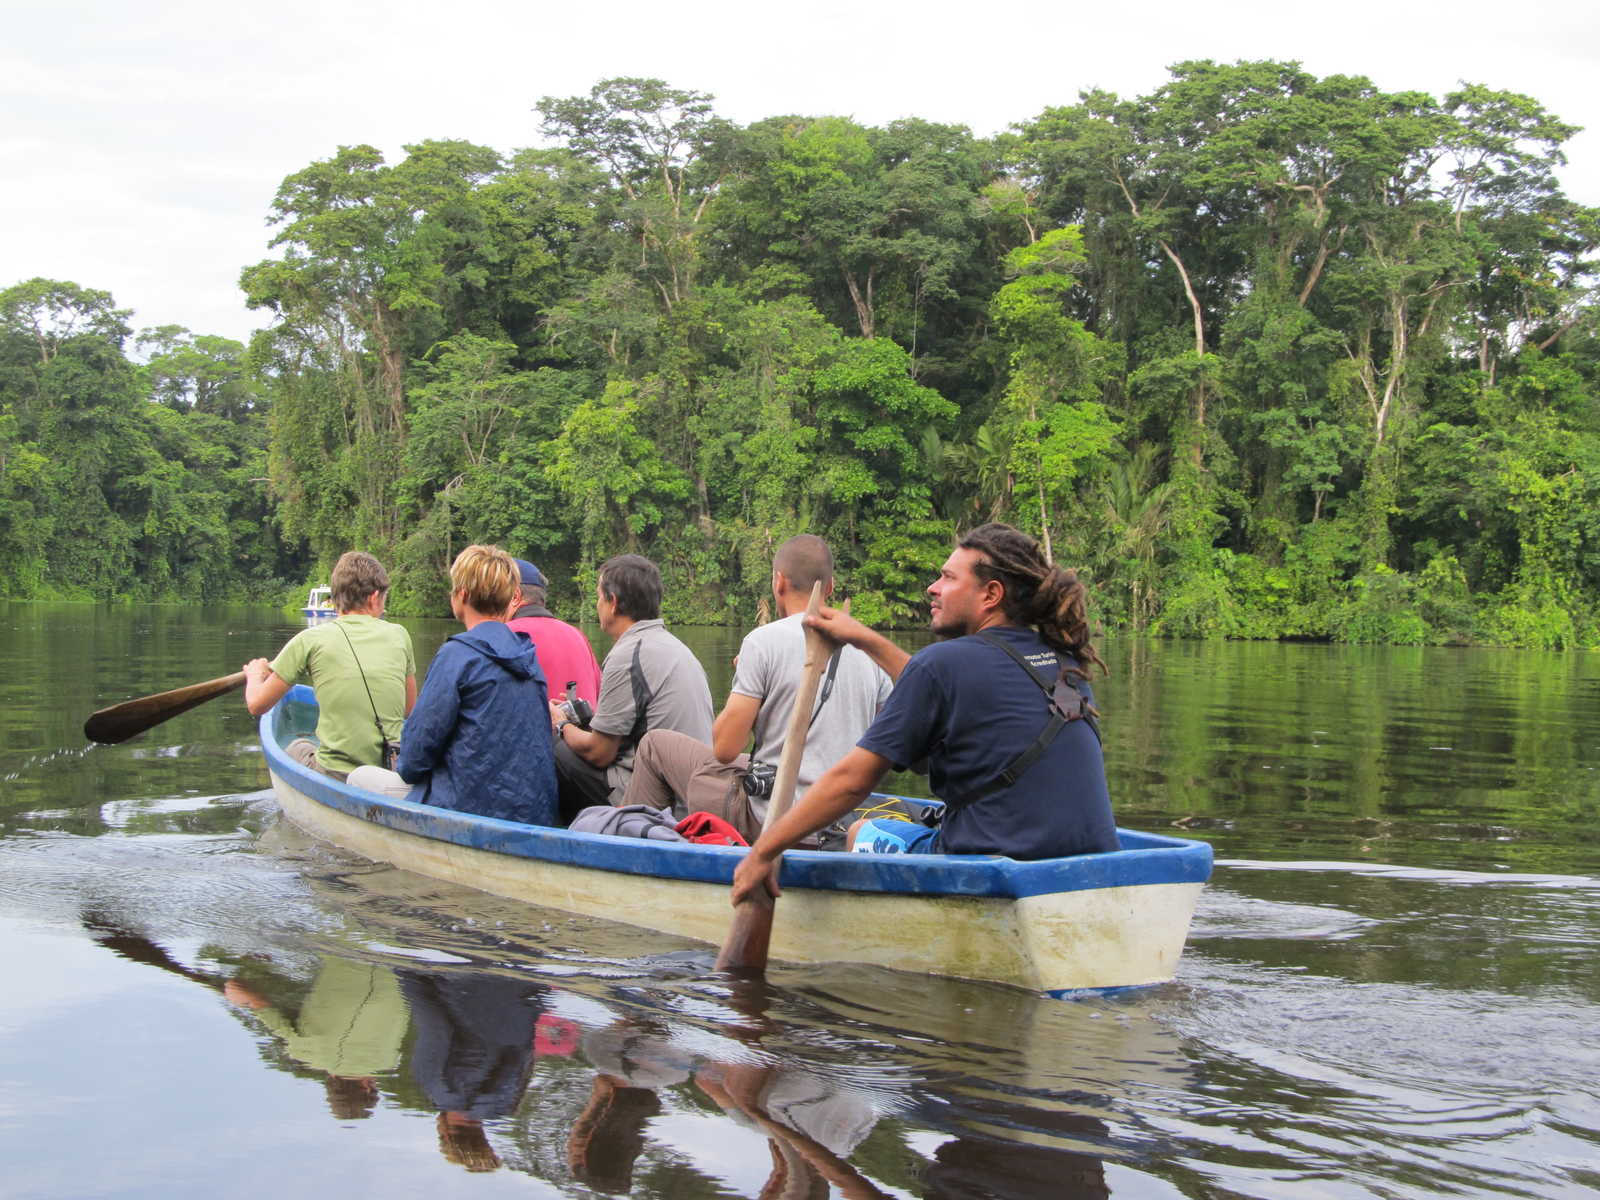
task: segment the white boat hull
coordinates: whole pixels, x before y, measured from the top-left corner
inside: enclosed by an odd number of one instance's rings
[[[1114,860],[1133,860],[1143,881],[1021,895],[940,894],[915,880],[912,860],[941,857],[790,853],[785,863],[816,880],[826,873],[843,873],[840,883],[815,887],[786,879],[771,942],[772,957],[793,962],[860,962],[903,970],[998,982],[1059,994],[1111,990],[1160,983],[1173,977],[1211,858],[1205,845],[1124,832],[1123,837],[1161,842],[1160,848],[1081,858],[1101,873],[1115,868]],[[501,896],[716,944],[727,934],[731,913],[727,880],[741,852],[722,847],[682,846],[515,825],[359,793],[292,762],[273,744],[267,748],[273,787],[286,816],[308,833],[376,861]],[[1187,848],[1185,862],[1176,880],[1152,880],[1143,857],[1170,846]],[[690,854],[709,879],[675,878],[646,871],[646,863],[670,862]],[[983,857],[970,862],[974,871],[1030,866]],[[881,888],[862,871],[890,879]],[[262,724],[266,746],[271,715]]]

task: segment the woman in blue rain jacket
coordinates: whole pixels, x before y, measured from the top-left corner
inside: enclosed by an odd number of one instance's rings
[[[415,708],[406,723],[396,771],[411,787],[406,799],[439,807],[537,825],[558,824],[557,792],[545,681],[529,636],[509,629],[502,619],[509,609],[518,576],[510,556],[493,546],[468,546],[451,567],[452,610],[466,628],[448,639],[433,658]]]

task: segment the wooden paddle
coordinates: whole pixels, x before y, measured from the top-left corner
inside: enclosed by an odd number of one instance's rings
[[[809,625],[804,625],[806,656],[763,827],[769,830],[793,803],[799,768],[819,683],[833,648],[826,637]],[[736,906],[732,925],[714,966],[718,970],[761,973],[767,961],[775,900],[763,887]],[[807,615],[815,615],[821,607],[822,587],[820,580],[814,586],[805,611]]]
[[[245,673],[240,671],[233,674],[197,684],[131,700],[97,711],[88,718],[83,726],[85,736],[91,741],[103,744],[120,743],[192,708],[243,686],[246,681]]]

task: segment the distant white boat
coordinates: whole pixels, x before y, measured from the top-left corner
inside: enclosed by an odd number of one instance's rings
[[[321,586],[310,589],[306,604],[302,611],[307,618],[317,619],[337,617],[337,612],[331,599],[331,587]]]

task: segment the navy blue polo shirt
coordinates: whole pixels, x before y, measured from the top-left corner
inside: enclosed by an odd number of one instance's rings
[[[885,706],[857,745],[889,760],[898,771],[927,758],[931,792],[948,805],[936,848],[943,853],[998,854],[1025,860],[1118,850],[1099,740],[1084,720],[1068,722],[1041,757],[1012,785],[968,801],[1029,747],[1049,720],[1049,701],[1041,689],[1007,653],[977,636],[967,636],[925,647],[907,662]],[[1042,679],[1054,679],[1057,658],[1033,630],[1003,625],[986,631],[1006,640],[1035,666]]]

